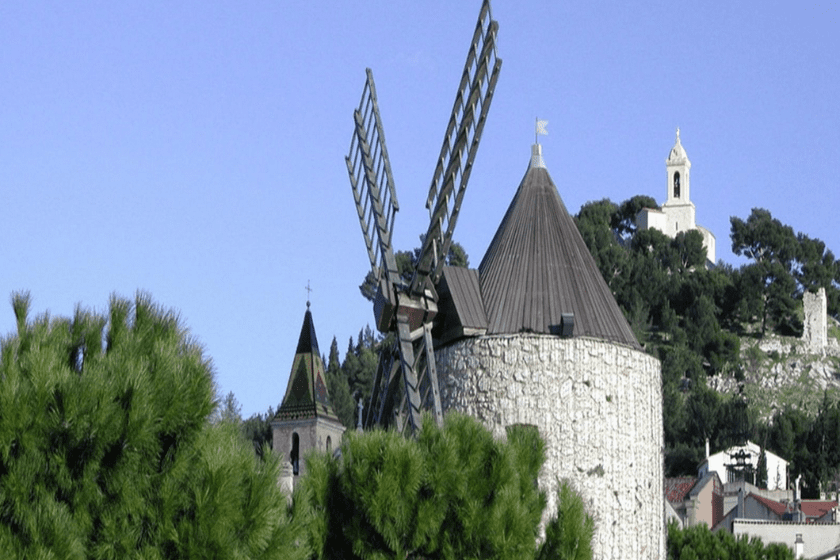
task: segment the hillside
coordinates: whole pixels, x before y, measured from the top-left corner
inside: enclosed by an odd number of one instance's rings
[[[821,352],[812,352],[800,337],[770,335],[760,338],[749,336],[740,338],[741,346],[740,357],[744,379],[740,380],[733,375],[712,377],[708,380],[709,386],[724,395],[742,394],[752,406],[760,420],[769,421],[774,413],[788,406],[800,409],[812,416],[817,414],[826,393],[832,401],[840,400],[840,323],[832,318],[828,318],[828,343]]]

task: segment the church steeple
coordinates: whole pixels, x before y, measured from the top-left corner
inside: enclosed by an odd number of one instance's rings
[[[285,395],[276,417],[283,419],[289,419],[312,418],[318,416],[325,416],[333,419],[337,419],[330,403],[326,382],[325,368],[319,350],[311,312],[307,301],[307,307]]]
[[[329,399],[324,365],[319,350],[309,302],[308,302],[284,398],[278,411],[271,423],[273,432],[273,448],[281,457],[284,464],[287,460],[294,476],[302,474],[305,469],[302,459],[309,450],[314,449],[330,452],[339,445],[344,429],[333,409]]]
[[[691,165],[685,150],[681,144],[680,135],[680,129],[677,127],[675,144],[671,150],[666,161],[668,192],[666,205],[682,205],[690,203],[690,180],[689,173]]]

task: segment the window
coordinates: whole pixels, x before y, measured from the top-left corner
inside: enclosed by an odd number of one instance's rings
[[[680,198],[681,194],[680,183],[680,176],[679,172],[674,172],[673,191],[673,198]]]
[[[297,433],[292,433],[292,447],[290,456],[291,464],[292,462],[293,473],[295,476],[299,475],[299,458],[300,454],[299,443],[299,437]]]
[[[330,453],[331,451],[331,437],[329,436],[327,436],[326,441],[326,449],[327,453]]]

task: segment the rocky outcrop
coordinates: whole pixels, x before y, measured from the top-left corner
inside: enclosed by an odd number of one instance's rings
[[[761,339],[745,338],[741,340],[741,357],[744,368],[744,378],[741,382],[733,376],[710,378],[709,383],[712,388],[722,393],[733,394],[741,390],[753,405],[758,408],[762,417],[769,418],[777,410],[787,405],[801,407],[814,413],[822,401],[825,392],[836,393],[840,398],[840,342],[834,337],[822,338],[825,342],[815,346],[813,337],[800,338],[775,336],[767,336]],[[829,319],[830,324],[837,325],[833,319]]]

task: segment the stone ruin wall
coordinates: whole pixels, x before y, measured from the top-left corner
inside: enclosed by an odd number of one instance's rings
[[[766,335],[755,343],[746,342],[742,338],[742,350],[755,344],[765,353],[776,352],[780,354],[797,354],[831,356],[840,357],[840,343],[835,337],[828,338],[828,330],[829,324],[838,324],[834,319],[829,317],[827,311],[827,300],[824,288],[820,288],[816,294],[805,291],[803,295],[804,328],[802,336],[798,338],[771,334]]]
[[[584,499],[589,513],[596,519],[595,558],[665,558],[661,368],[657,359],[637,350],[588,338],[563,339],[551,335],[530,335],[488,336],[462,340],[435,351],[444,410],[457,410],[479,419],[499,438],[505,437],[505,426],[518,423],[536,425],[546,444],[547,459],[539,481],[548,498],[547,513],[555,512],[557,479],[568,479]]]
[[[806,291],[803,294],[804,320],[804,329],[802,339],[807,349],[812,353],[819,353],[823,351],[827,344],[827,302],[825,288],[820,288],[817,294]]]

